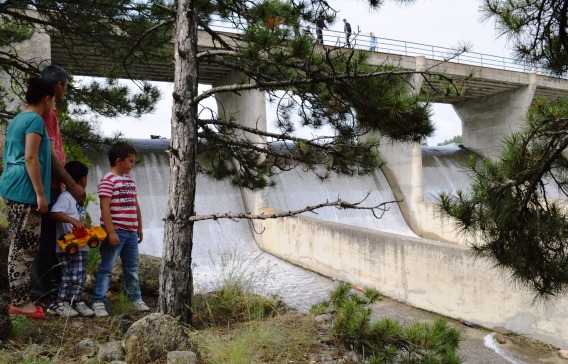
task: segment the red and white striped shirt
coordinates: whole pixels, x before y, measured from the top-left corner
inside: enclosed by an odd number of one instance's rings
[[[98,186],[99,197],[110,197],[110,209],[111,217],[114,228],[132,231],[137,231],[138,225],[136,199],[137,194],[136,183],[129,175],[118,176],[110,172],[103,177]],[[103,223],[101,215],[101,225]]]

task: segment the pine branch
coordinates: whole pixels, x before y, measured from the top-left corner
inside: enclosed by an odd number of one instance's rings
[[[265,82],[259,81],[245,84],[231,85],[215,87],[203,92],[199,95],[193,98],[192,102],[197,103],[217,93],[226,92],[234,92],[251,90],[256,89],[263,89],[283,87],[295,86],[333,81],[344,80],[368,78],[389,75],[399,75],[420,74],[424,76],[427,75],[442,75],[423,72],[418,72],[411,70],[393,70],[387,71],[366,73],[337,75],[323,76],[307,78],[303,78],[292,80]]]
[[[227,219],[236,220],[240,219],[255,220],[263,220],[294,216],[306,212],[313,212],[318,209],[325,207],[335,207],[339,209],[347,209],[368,210],[372,212],[374,217],[378,219],[382,218],[385,212],[389,210],[388,205],[395,203],[402,202],[397,200],[393,201],[384,202],[374,206],[361,206],[362,203],[369,197],[370,193],[368,193],[361,201],[352,203],[343,200],[339,198],[336,200],[331,202],[327,201],[319,204],[306,207],[298,210],[293,210],[285,212],[253,214],[249,212],[245,213],[221,213],[206,215],[196,215],[189,218],[189,221],[196,222],[194,221],[212,220]]]

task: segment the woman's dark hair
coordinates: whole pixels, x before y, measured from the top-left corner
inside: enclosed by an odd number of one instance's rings
[[[34,105],[38,104],[47,96],[55,97],[55,88],[53,84],[45,80],[38,77],[31,77],[28,81],[28,88],[26,92],[25,99],[28,104]]]

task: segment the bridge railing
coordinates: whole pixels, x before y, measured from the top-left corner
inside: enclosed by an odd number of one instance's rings
[[[380,37],[376,37],[376,45],[374,51],[376,52],[408,56],[423,56],[430,59],[477,66],[520,72],[535,72],[535,68],[518,63],[512,58],[505,57],[473,52],[466,52],[456,55],[456,49],[386,38]],[[315,42],[328,46],[345,47],[371,51],[371,36],[361,33],[352,33],[349,40],[349,44],[347,44],[345,33],[341,31],[323,29],[321,38],[319,38],[315,28],[310,27],[309,34],[306,26],[296,30],[296,36],[303,35],[311,36]],[[229,22],[216,20],[208,25],[213,29],[219,31],[233,33],[242,32]],[[291,29],[293,35],[295,31]]]

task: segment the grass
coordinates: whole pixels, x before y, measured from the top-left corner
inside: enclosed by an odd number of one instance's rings
[[[308,352],[314,343],[317,334],[313,321],[308,317],[291,314],[283,314],[269,319],[237,324],[229,331],[222,328],[214,328],[191,332],[191,339],[197,344],[204,363],[246,364],[251,363],[284,363],[301,358]]]

